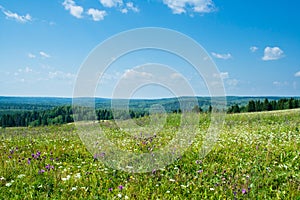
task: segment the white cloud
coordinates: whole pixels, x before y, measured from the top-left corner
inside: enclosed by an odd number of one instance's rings
[[[26,67],[24,71],[27,73],[34,71],[31,69],[32,68]]]
[[[214,74],[213,76],[218,78],[225,79],[229,78],[229,73],[227,72],[221,72],[218,74]]]
[[[284,56],[284,52],[278,47],[266,47],[264,51],[264,57],[263,55],[262,60],[266,61],[273,60],[277,60],[283,57]]]
[[[135,79],[139,78],[148,79],[153,77],[154,76],[150,73],[146,72],[140,72],[133,69],[129,69],[128,71],[127,69],[123,75],[124,78],[127,79]]]
[[[227,85],[232,86],[237,86],[239,82],[237,79],[229,79],[226,81]]]
[[[64,71],[55,71],[53,72],[49,72],[48,75],[50,79],[73,79],[77,76],[75,74],[63,72]]]
[[[295,77],[300,77],[300,71],[299,71],[295,73]]]
[[[39,54],[44,58],[49,58],[52,57],[48,54],[42,51],[40,51]]]
[[[278,81],[274,81],[273,84],[274,85],[278,87],[286,86],[290,84],[286,81],[282,82]]]
[[[164,5],[165,4],[172,10],[173,14],[180,14],[185,13],[189,10],[187,9],[191,9],[190,13],[191,12],[200,13],[209,13],[215,11],[215,6],[212,0],[163,0]]]
[[[96,9],[90,8],[87,13],[89,15],[91,15],[94,21],[99,21],[103,20],[106,15],[107,15],[106,11],[102,10],[98,10]]]
[[[134,5],[133,2],[127,2],[126,4],[126,8],[124,9],[132,10],[134,12],[139,12],[139,8]]]
[[[230,53],[224,54],[220,54],[213,52],[212,53],[212,54],[215,58],[222,59],[226,60],[232,58],[232,57]]]
[[[100,3],[105,7],[112,8],[110,7],[115,7],[123,5],[123,1],[121,0],[100,0]]]
[[[250,51],[254,53],[255,52],[259,49],[257,48],[259,47],[254,46],[250,47]]]
[[[83,17],[82,15],[83,11],[83,7],[76,5],[74,1],[72,0],[65,0],[63,3],[63,5],[65,9],[70,11],[70,14],[77,18],[81,18]]]
[[[35,58],[37,56],[31,53],[28,53],[28,57],[31,58]]]
[[[7,10],[1,6],[0,7],[0,8],[4,14],[8,19],[12,19],[18,21],[16,22],[25,23],[33,20],[32,19],[32,18],[30,14],[23,15],[19,15],[19,14],[11,12],[12,11]]]

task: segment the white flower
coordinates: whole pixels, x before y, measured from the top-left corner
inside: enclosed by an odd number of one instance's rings
[[[128,199],[129,199],[129,197],[127,195],[123,198]]]
[[[81,174],[79,173],[78,172],[75,176],[76,179],[80,179],[81,178]]]
[[[69,175],[68,174],[66,178],[60,178],[64,181],[65,181],[69,180],[71,176]]]
[[[122,194],[119,193],[117,196],[120,198],[122,197]]]
[[[176,181],[173,179],[169,179],[169,181],[174,182]]]
[[[166,193],[170,193],[169,189],[167,192],[166,190]]]
[[[7,183],[5,185],[6,187],[10,187],[12,184],[12,182]]]
[[[2,180],[6,180],[5,179],[4,177],[0,177],[1,182]]]
[[[71,191],[73,191],[77,190],[77,187],[72,187]]]
[[[18,178],[22,178],[26,175],[23,174],[21,174],[16,177]]]
[[[215,190],[213,189],[215,188],[210,188],[211,191]]]

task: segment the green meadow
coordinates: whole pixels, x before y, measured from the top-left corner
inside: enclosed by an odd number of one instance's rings
[[[187,150],[171,164],[147,173],[136,173],[117,170],[103,164],[99,158],[88,151],[78,135],[74,123],[40,127],[16,127],[0,129],[0,199],[300,199],[300,109],[253,113],[231,114],[227,115],[218,140],[210,152],[204,158],[199,155],[203,138],[200,134]],[[169,114],[166,126],[150,141],[146,135],[138,137],[131,137],[119,130],[114,122],[109,120],[99,122],[106,135],[115,145],[126,151],[138,152],[157,151],[173,139],[174,127],[178,126],[178,120],[181,114]],[[205,132],[209,126],[210,114],[201,113],[199,119],[199,132]],[[136,119],[138,124],[147,124],[148,117]]]

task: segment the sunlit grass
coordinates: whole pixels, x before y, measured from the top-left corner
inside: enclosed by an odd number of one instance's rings
[[[300,199],[300,194],[300,161],[300,109],[291,111],[227,115],[225,124],[218,141],[212,150],[205,158],[201,158],[199,154],[202,139],[201,134],[197,139],[188,149],[185,154],[173,163],[162,169],[156,169],[148,173],[132,173],[115,170],[104,165],[88,152],[78,136],[74,124],[33,128],[12,128],[0,129],[0,199],[43,199],[47,198],[56,199],[186,199]],[[172,133],[178,129],[178,115],[170,116],[164,130],[156,133],[150,142],[149,137],[155,133],[141,133],[128,134],[119,130],[117,125],[108,120],[100,123],[105,133],[118,147],[128,151],[137,152],[148,152],[157,150],[165,145],[174,137]],[[203,115],[200,119],[200,132],[208,129],[209,115]],[[147,126],[149,122],[147,118],[140,118],[138,124]]]

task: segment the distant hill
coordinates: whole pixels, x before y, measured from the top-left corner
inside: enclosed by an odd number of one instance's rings
[[[35,111],[51,109],[58,106],[72,105],[72,98],[45,97],[12,97],[0,96],[0,115],[4,113],[9,113],[23,111],[30,111],[35,110]],[[168,111],[176,110],[180,108],[180,101],[190,101],[191,97],[180,97],[180,100],[177,98],[147,99],[131,99],[129,102],[129,106],[131,110],[138,109],[138,110],[145,109],[149,109],[153,105],[158,104],[164,107],[165,110]],[[265,97],[267,96],[253,97],[227,96],[227,106],[229,107],[236,104],[243,106],[247,104],[251,100],[258,100],[262,101],[266,98],[271,101],[272,100],[278,100],[284,98],[290,98],[288,97]],[[111,109],[111,99],[103,98],[95,98],[95,104],[97,109]],[[206,111],[211,103],[210,97],[197,97],[199,106],[200,107]],[[119,103],[125,103],[129,100],[122,99],[118,99]],[[294,97],[299,99],[300,97]]]

